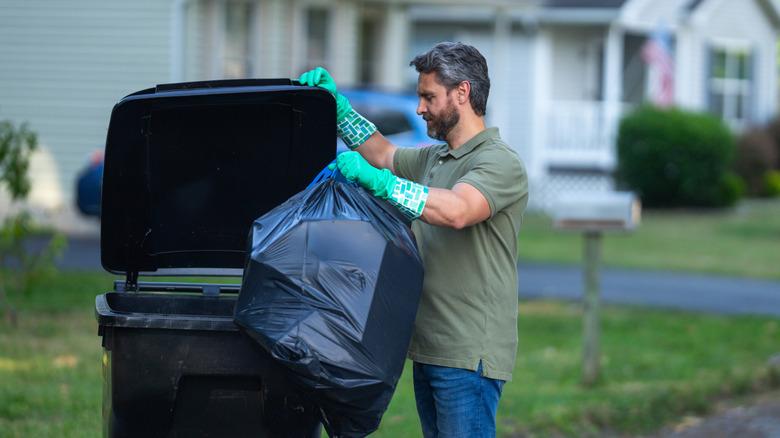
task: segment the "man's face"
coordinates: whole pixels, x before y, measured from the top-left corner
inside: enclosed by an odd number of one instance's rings
[[[436,72],[419,74],[417,92],[419,97],[419,101],[417,109],[417,114],[421,115],[427,124],[427,134],[433,138],[444,141],[449,133],[458,123],[460,119],[460,114],[454,100],[454,96],[456,92],[456,88],[448,92],[445,86],[439,83],[436,78]]]

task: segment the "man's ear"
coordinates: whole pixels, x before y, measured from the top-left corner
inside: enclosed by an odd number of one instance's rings
[[[461,81],[456,88],[456,94],[459,104],[465,104],[469,102],[471,85],[469,81]]]

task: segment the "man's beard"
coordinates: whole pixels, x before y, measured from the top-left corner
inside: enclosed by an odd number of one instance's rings
[[[447,136],[450,132],[459,122],[459,113],[454,105],[450,103],[442,112],[440,116],[429,116],[424,119],[428,122],[427,133],[430,137],[438,140],[445,141]]]

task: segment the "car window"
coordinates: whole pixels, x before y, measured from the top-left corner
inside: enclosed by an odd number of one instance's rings
[[[412,131],[412,127],[407,117],[403,112],[391,109],[381,108],[362,107],[359,105],[353,105],[354,109],[376,125],[378,130],[384,135],[392,135],[404,132]]]

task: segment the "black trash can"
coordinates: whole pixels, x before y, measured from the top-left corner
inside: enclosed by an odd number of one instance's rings
[[[294,85],[288,80],[242,80],[164,85],[134,93],[121,100],[113,109],[106,144],[101,227],[101,260],[105,269],[125,278],[114,283],[113,290],[96,297],[96,313],[102,338],[104,383],[103,408],[104,437],[314,437],[320,434],[317,409],[288,383],[284,373],[257,344],[240,332],[232,320],[239,285],[192,281],[207,276],[240,276],[245,262],[248,231],[253,220],[302,190],[335,155],[335,101],[325,90]],[[187,282],[141,281],[156,276],[190,277]]]

